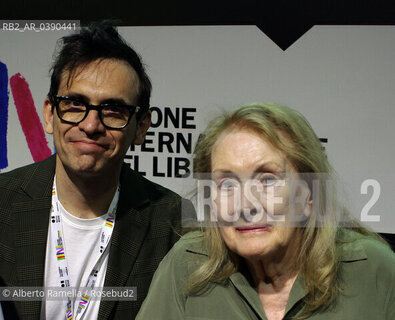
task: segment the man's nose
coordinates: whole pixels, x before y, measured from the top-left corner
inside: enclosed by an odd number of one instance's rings
[[[105,128],[99,117],[99,112],[96,110],[89,110],[89,111],[86,117],[83,121],[78,124],[79,128],[86,132],[88,134],[93,134],[97,132],[104,132]]]

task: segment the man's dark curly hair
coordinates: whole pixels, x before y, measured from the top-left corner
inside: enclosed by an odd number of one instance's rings
[[[65,71],[69,71],[69,82],[76,67],[85,66],[94,61],[102,59],[114,59],[126,61],[137,73],[139,80],[139,92],[137,101],[137,105],[142,108],[142,113],[148,110],[151,92],[151,83],[149,78],[145,71],[144,66],[139,55],[133,50],[119,34],[115,27],[110,22],[102,22],[89,25],[91,26],[81,28],[80,32],[59,39],[58,44],[59,48],[55,54],[55,58],[51,71],[51,82],[48,97],[51,98],[57,94],[59,87],[62,75]]]

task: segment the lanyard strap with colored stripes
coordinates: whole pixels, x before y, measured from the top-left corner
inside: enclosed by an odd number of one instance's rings
[[[86,284],[87,289],[78,301],[78,308],[75,316],[73,316],[74,310],[74,304],[69,295],[68,294],[68,299],[65,303],[66,312],[65,317],[67,320],[76,319],[80,319],[89,305],[90,299],[88,289],[92,289],[94,288],[98,273],[104,261],[104,254],[108,247],[112,234],[115,222],[115,216],[120,190],[119,184],[111,203],[101,230],[97,251],[98,251],[98,257],[96,263],[91,271]],[[51,223],[51,229],[52,237],[55,243],[55,252],[59,275],[59,282],[60,286],[66,288],[71,286],[65,248],[63,231],[61,219],[60,204],[57,194],[56,183],[56,176],[53,183],[52,194]]]

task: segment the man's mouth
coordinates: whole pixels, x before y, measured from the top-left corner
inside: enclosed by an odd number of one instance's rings
[[[89,152],[90,151],[100,151],[106,149],[106,146],[103,144],[99,143],[95,141],[88,141],[82,140],[78,140],[76,141],[72,141],[72,143],[82,150],[85,151]]]

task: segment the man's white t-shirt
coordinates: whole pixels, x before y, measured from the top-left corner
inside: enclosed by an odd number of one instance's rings
[[[60,205],[65,253],[68,265],[70,281],[70,286],[77,289],[86,286],[88,278],[99,256],[99,239],[103,225],[108,215],[103,216],[91,219],[83,219],[73,216]],[[55,245],[49,225],[46,253],[44,284],[45,288],[60,288],[59,279],[58,266],[55,251]],[[66,309],[64,301],[46,300],[42,306],[41,319],[64,320],[65,318]],[[96,320],[98,316],[100,301],[91,299],[81,319],[88,320]],[[109,248],[104,252],[103,263],[98,273],[95,288],[103,287],[108,260]],[[74,310],[73,314],[75,318],[78,305],[78,301],[74,301]]]

